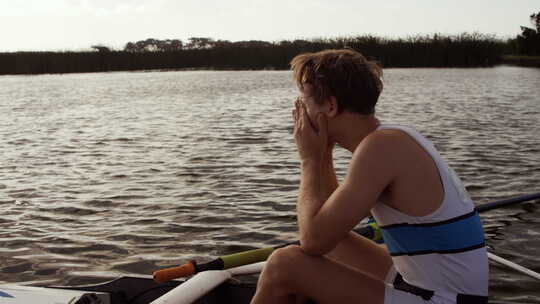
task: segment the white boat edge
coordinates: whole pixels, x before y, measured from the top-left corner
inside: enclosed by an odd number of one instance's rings
[[[27,304],[31,303],[54,304],[65,304],[74,303],[86,294],[93,294],[105,304],[111,304],[110,295],[107,293],[93,292],[73,290],[58,289],[52,288],[27,286],[11,284],[6,284],[4,285],[0,285],[0,303],[13,304]]]

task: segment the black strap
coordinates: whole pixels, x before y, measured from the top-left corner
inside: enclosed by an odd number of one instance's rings
[[[398,273],[395,278],[393,284],[395,289],[403,291],[419,296],[424,300],[427,301],[431,299],[435,293],[434,291],[425,289],[408,283],[404,281],[402,275]],[[456,303],[459,304],[488,304],[488,297],[482,296],[462,294],[457,294]]]
[[[398,290],[404,291],[419,296],[423,299],[427,301],[431,299],[434,295],[434,291],[429,290],[418,287],[410,284],[404,281],[402,275],[398,273],[395,278],[393,284],[394,288]]]
[[[457,297],[457,304],[487,304],[488,302],[488,297],[482,296],[470,295],[462,294],[458,294]]]

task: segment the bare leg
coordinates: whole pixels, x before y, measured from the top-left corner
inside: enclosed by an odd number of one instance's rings
[[[332,303],[360,303],[383,304],[385,284],[381,281],[354,268],[325,257],[306,255],[299,246],[289,246],[277,250],[271,255],[260,277],[256,293],[251,304],[278,303],[295,303],[297,295],[304,296],[314,300],[317,304]]]

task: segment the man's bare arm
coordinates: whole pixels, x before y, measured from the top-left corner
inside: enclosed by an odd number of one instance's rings
[[[337,178],[334,167],[333,154],[333,147],[329,147],[327,151],[323,157],[322,163],[321,174],[322,179],[321,183],[322,193],[322,198],[325,202],[330,196],[337,188],[339,184]]]
[[[305,235],[309,232],[305,227],[309,225],[307,222],[315,215],[338,187],[338,182],[333,163],[333,147],[330,147],[323,155],[320,162],[314,161],[306,161],[301,163],[301,182],[297,204],[297,209],[298,223],[300,235],[300,242],[303,243],[302,240],[313,239],[314,236]]]
[[[361,143],[355,152],[345,179],[326,201],[322,199],[322,191],[320,187],[322,164],[309,161],[302,162],[302,178],[299,198],[297,204],[298,208],[301,245],[305,252],[314,255],[323,255],[331,251],[340,241],[346,237],[352,228],[363,218],[369,215],[371,208],[375,205],[380,194],[394,177],[395,162],[391,160],[392,150],[392,142],[380,136],[372,136]]]

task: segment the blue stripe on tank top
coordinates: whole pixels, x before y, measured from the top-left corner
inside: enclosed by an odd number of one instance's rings
[[[416,224],[397,224],[380,227],[384,241],[392,256],[438,253],[442,254],[463,252],[480,248],[485,246],[484,233],[478,212],[474,211],[473,212],[454,218],[440,222]]]

